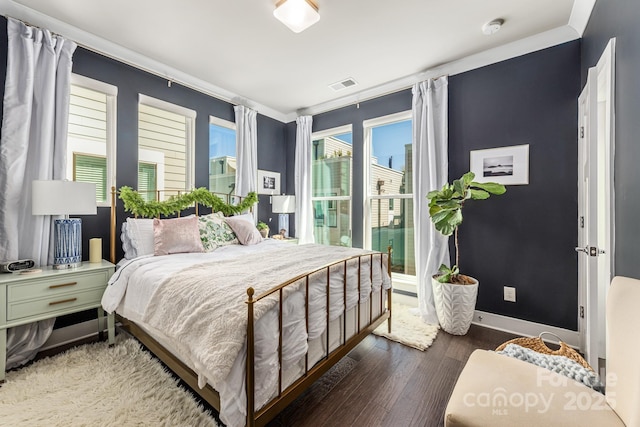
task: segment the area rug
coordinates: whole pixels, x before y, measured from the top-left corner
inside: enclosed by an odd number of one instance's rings
[[[20,370],[8,372],[6,382],[0,389],[0,424],[13,427],[58,426],[217,426],[215,420],[202,406],[198,405],[190,394],[177,386],[178,381],[133,339],[125,338],[110,349],[104,342],[80,346],[53,357],[40,360]]]
[[[388,332],[388,325],[386,321],[372,332],[375,334],[400,343],[407,346],[423,351],[427,349],[433,342],[436,337],[439,327],[437,326],[428,324],[422,321],[420,317],[415,315],[410,312],[410,307],[398,304],[392,304],[392,331],[390,335]]]

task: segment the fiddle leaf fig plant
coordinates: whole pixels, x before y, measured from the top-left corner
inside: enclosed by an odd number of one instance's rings
[[[426,197],[429,201],[429,215],[437,231],[446,236],[455,235],[455,248],[456,256],[454,265],[450,268],[443,264],[439,270],[440,274],[436,279],[442,283],[466,283],[466,277],[459,273],[459,254],[458,229],[463,221],[462,209],[467,200],[482,200],[487,199],[492,195],[500,195],[505,193],[506,189],[504,185],[492,182],[474,182],[475,174],[472,172],[467,172],[460,178],[444,185],[442,189],[429,192]]]

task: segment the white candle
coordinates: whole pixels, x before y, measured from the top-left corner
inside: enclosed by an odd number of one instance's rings
[[[89,263],[100,263],[102,260],[102,238],[93,238],[89,240]]]

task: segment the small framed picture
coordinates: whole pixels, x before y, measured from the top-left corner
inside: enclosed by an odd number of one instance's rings
[[[258,170],[258,194],[279,195],[280,193],[280,173],[271,171]]]
[[[475,175],[475,181],[480,182],[496,182],[505,185],[527,185],[529,182],[529,144],[521,145],[479,150],[474,150],[470,152],[470,169]]]

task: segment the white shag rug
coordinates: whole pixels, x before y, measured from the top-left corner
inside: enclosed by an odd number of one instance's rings
[[[379,327],[375,329],[373,333],[402,344],[422,351],[426,350],[433,342],[436,337],[439,328],[438,326],[425,323],[419,316],[410,313],[411,307],[393,303],[392,308],[392,331],[390,335],[388,332],[388,323],[384,322]]]
[[[156,360],[150,354],[143,350],[138,342],[130,338],[121,341],[111,348],[104,342],[80,346],[58,355],[40,360],[22,369],[8,372],[6,383],[0,387],[0,424],[13,427],[100,426],[217,426],[216,421],[188,392],[177,386],[178,381]]]

